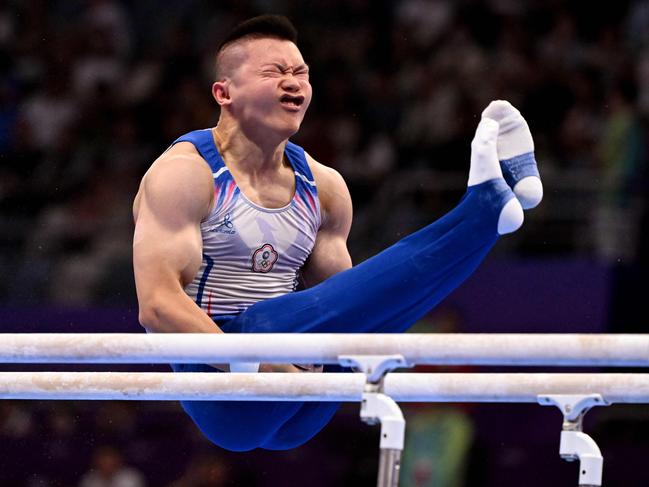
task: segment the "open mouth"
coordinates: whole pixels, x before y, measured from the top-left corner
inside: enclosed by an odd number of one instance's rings
[[[298,108],[304,103],[305,99],[303,96],[286,94],[280,97],[280,101],[283,105],[288,106],[294,108]]]

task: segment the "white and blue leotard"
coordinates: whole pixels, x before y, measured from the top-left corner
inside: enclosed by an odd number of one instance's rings
[[[214,207],[200,226],[203,246],[201,267],[193,280],[184,290],[215,321],[222,323],[229,317],[240,313],[255,303],[283,295],[296,290],[298,274],[313,249],[321,221],[321,213],[316,184],[301,147],[289,142],[285,150],[285,158],[295,173],[295,192],[290,202],[282,208],[264,208],[249,200],[237,185],[216,147],[211,129],[191,132],[174,141],[192,143],[210,167],[214,180]]]

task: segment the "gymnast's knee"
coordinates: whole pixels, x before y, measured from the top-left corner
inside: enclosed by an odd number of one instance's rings
[[[238,434],[225,436],[220,434],[212,435],[209,432],[202,430],[204,434],[210,442],[223,449],[234,452],[247,452],[262,447],[264,443],[267,439],[258,435],[252,435]]]
[[[307,442],[323,429],[329,422],[340,407],[340,403],[312,403],[304,406],[275,433],[261,447],[268,450],[289,450],[300,446]]]
[[[293,431],[292,434],[275,434],[268,440],[263,443],[260,447],[267,450],[280,451],[293,449],[303,445],[319,432],[322,428],[315,431]]]
[[[214,444],[226,450],[237,452],[249,451],[261,447],[278,429],[279,425],[271,420],[263,421],[257,420],[264,415],[249,414],[249,421],[239,417],[233,412],[229,406],[234,406],[234,403],[217,403],[197,401],[185,401],[181,403],[185,411],[207,439]]]

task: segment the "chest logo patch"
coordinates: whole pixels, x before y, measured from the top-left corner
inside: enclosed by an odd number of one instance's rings
[[[278,258],[278,254],[271,244],[266,243],[259,248],[253,253],[252,262],[252,269],[254,272],[265,273],[269,272],[273,267]]]
[[[232,235],[236,233],[232,219],[231,213],[227,212],[222,221],[218,222],[215,226],[210,229],[211,232],[223,233]]]

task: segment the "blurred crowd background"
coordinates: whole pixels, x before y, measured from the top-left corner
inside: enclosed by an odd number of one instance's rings
[[[215,48],[233,24],[260,13],[286,13],[299,29],[299,45],[311,69],[314,98],[302,129],[293,139],[319,160],[341,171],[351,188],[356,215],[349,245],[356,263],[451,209],[464,192],[472,135],[483,108],[494,98],[508,99],[522,111],[533,132],[546,192],[542,206],[528,214],[525,229],[499,243],[491,258],[508,262],[583,262],[606,273],[612,310],[602,321],[616,331],[644,331],[648,314],[640,299],[649,256],[649,0],[606,2],[551,0],[375,0],[183,0],[0,0],[0,310],[56,309],[124,309],[133,315],[135,299],[131,258],[132,222],[131,205],[141,177],[152,162],[178,135],[215,124],[219,114],[210,93]],[[0,403],[0,450],[22,439],[25,452],[41,452],[34,460],[39,464],[58,464],[65,455],[80,458],[73,476],[62,467],[40,470],[11,461],[3,470],[24,469],[25,476],[4,477],[2,485],[134,486],[171,484],[175,475],[141,458],[152,449],[136,440],[148,431],[135,429],[100,445],[84,439],[84,456],[74,450],[82,429],[88,437],[101,438],[102,409],[68,405]],[[213,472],[214,479],[192,480],[189,472],[173,486],[224,485],[301,485],[247,477],[217,478],[221,457],[202,444],[203,456],[187,439],[185,453],[179,454],[178,479],[183,468]],[[81,473],[114,468],[123,461],[139,464],[143,471],[131,473],[129,483],[103,483]],[[457,453],[471,459],[471,421],[453,423],[460,442]],[[350,474],[341,463],[337,485],[373,485],[375,471],[364,478]],[[161,422],[190,426],[175,406],[158,406]],[[35,446],[43,434],[52,439],[55,453]],[[502,479],[489,481],[484,465],[481,485],[511,485]],[[453,483],[435,485],[462,486],[464,477],[456,468]],[[147,420],[147,408],[143,417],[128,409],[133,424]],[[429,486],[425,473],[407,485]]]
[[[89,0],[3,1],[0,5],[0,131],[1,273],[13,278],[0,281],[0,299],[5,302],[79,304],[133,300],[130,255],[132,224],[130,206],[141,177],[153,160],[178,136],[191,130],[215,125],[219,114],[210,93],[215,45],[234,23],[260,12],[283,12],[300,28],[300,47],[311,66],[314,99],[301,132],[294,138],[317,159],[340,170],[352,190],[356,214],[351,246],[357,262],[450,209],[464,191],[471,138],[481,111],[493,98],[506,98],[520,108],[532,128],[548,197],[537,211],[529,214],[525,231],[501,244],[497,251],[515,254],[580,255],[602,260],[632,262],[646,255],[647,159],[647,116],[649,112],[649,6],[647,2],[477,1],[406,0],[402,1],[217,1],[191,0],[182,2]]]

